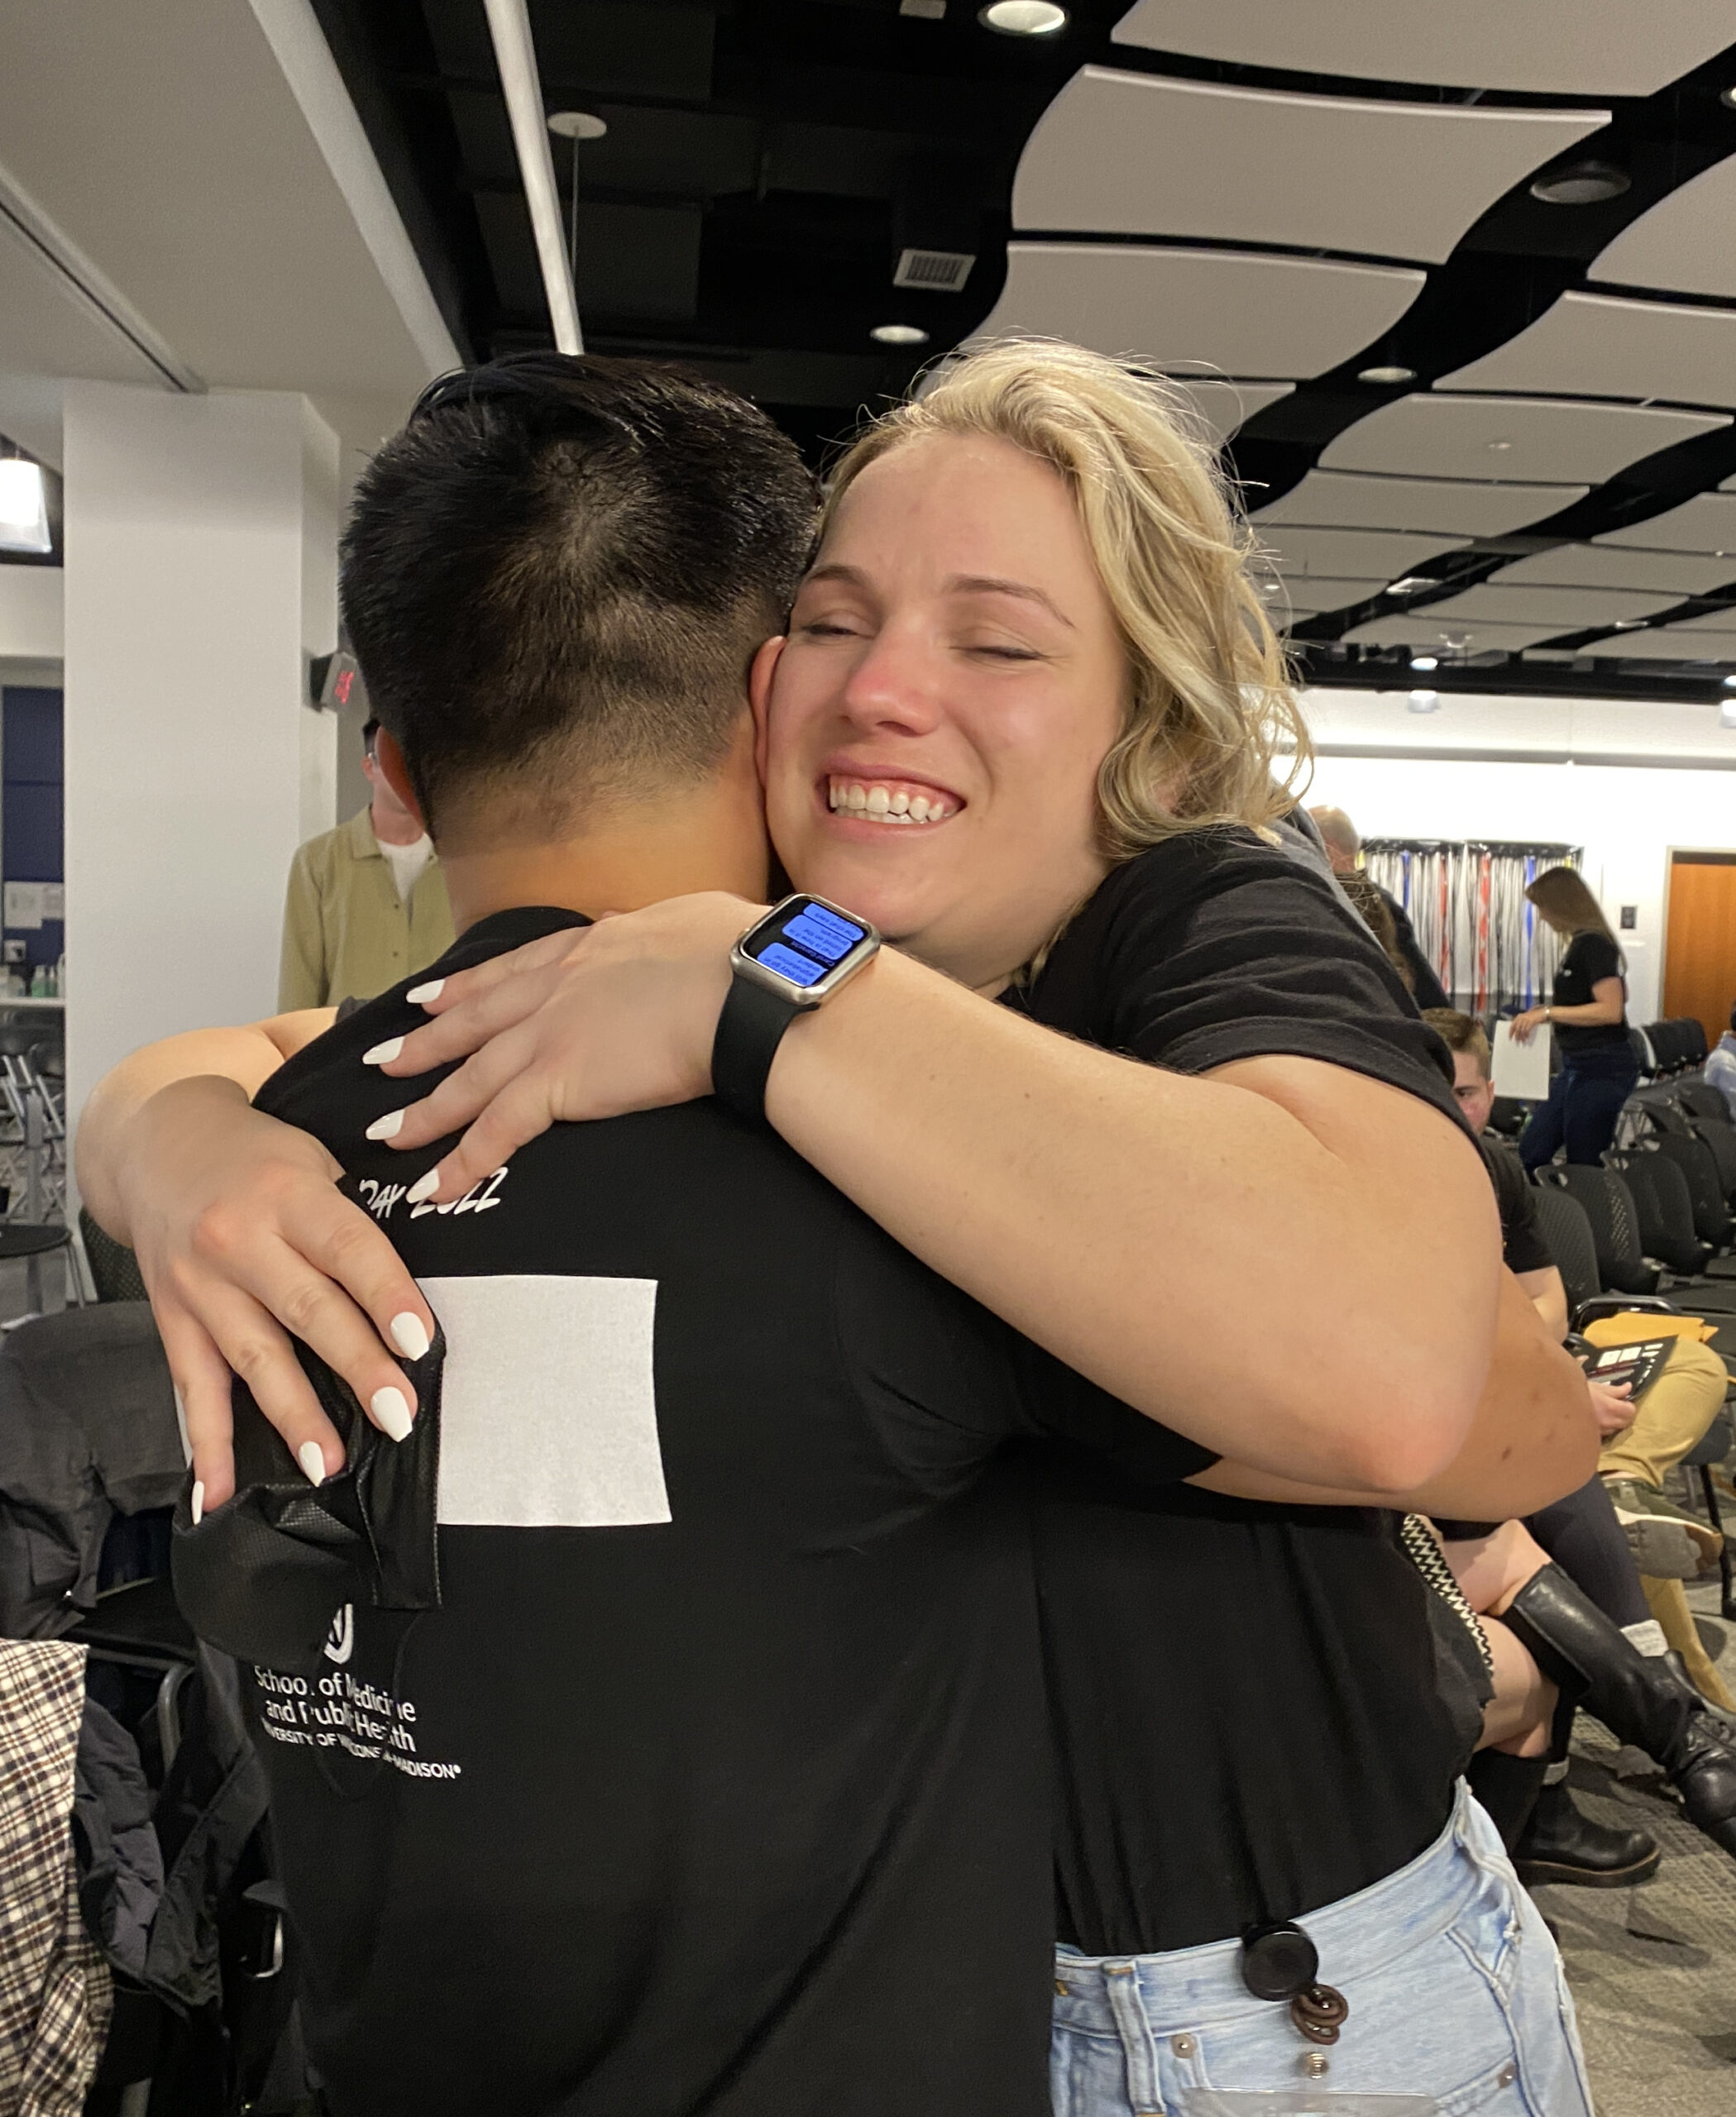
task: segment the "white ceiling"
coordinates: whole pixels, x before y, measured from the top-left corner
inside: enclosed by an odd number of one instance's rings
[[[1516,182],[1607,122],[1608,112],[1514,110],[1270,93],[1084,66],[1040,118],[1021,156],[1012,198],[1016,229],[1186,236],[1354,252],[1388,258],[1443,261],[1469,226]]]
[[[1296,616],[1310,615],[1356,605],[1368,600],[1384,588],[1386,582],[1331,579],[1298,574],[1282,577],[1274,595],[1265,598],[1276,620],[1286,608]]]
[[[1415,393],[1381,407],[1337,435],[1318,459],[1322,469],[1409,474],[1423,477],[1514,480],[1597,485],[1628,465],[1667,447],[1731,423],[1728,414],[1547,399]]]
[[[1141,0],[1112,33],[1116,42],[1239,64],[1359,78],[1559,94],[1647,96],[1734,41],[1729,0]]]
[[[1676,508],[1625,528],[1601,534],[1594,540],[1599,544],[1692,552],[1736,553],[1736,495],[1703,493]]]
[[[94,303],[77,294],[64,275],[0,211],[0,371],[161,385],[162,373]]]
[[[1272,404],[1294,392],[1292,382],[1233,381],[1187,376],[1172,378],[1185,403],[1211,439],[1219,446],[1234,434],[1241,424]]]
[[[1315,469],[1278,501],[1254,511],[1251,518],[1258,523],[1429,530],[1467,537],[1501,535],[1552,515],[1585,495],[1590,487],[1476,483],[1430,479],[1370,476]]]
[[[1706,593],[1736,580],[1736,562],[1714,557],[1637,549],[1619,549],[1581,543],[1564,545],[1504,566],[1490,579],[1503,586],[1540,585],[1673,591],[1679,599]]]
[[[1681,621],[1670,630],[1686,635],[1722,634],[1736,632],[1736,609],[1727,608]]]
[[[1689,404],[1736,404],[1736,309],[1702,308],[1568,292],[1528,327],[1484,357],[1439,379],[1438,388],[1671,401]]]
[[[1260,542],[1276,571],[1285,575],[1309,574],[1340,581],[1365,581],[1381,586],[1426,561],[1454,547],[1459,538],[1333,528],[1263,528],[1258,533]]]
[[[1010,246],[1006,289],[978,335],[1021,333],[1067,337],[1102,352],[1134,354],[1166,369],[1196,366],[1231,375],[1304,378],[1334,367],[1391,328],[1426,284],[1421,271],[1214,250],[1016,241]]]
[[[1736,156],[1731,156],[1681,184],[1628,225],[1595,260],[1587,271],[1592,280],[1722,297],[1736,297]]]
[[[6,12],[7,62],[0,69],[0,183],[26,195],[50,227],[120,294],[183,366],[211,385],[283,389],[403,410],[429,376],[457,359],[309,6],[285,0],[12,0]],[[12,244],[0,245],[0,367],[28,375],[151,379],[45,268],[22,270]]]
[[[1548,635],[1612,624],[1620,619],[1653,616],[1682,600],[1673,593],[1528,585],[1512,586],[1485,583],[1428,607],[1426,614],[1437,622],[1458,620],[1547,625]]]
[[[1456,653],[1472,654],[1493,649],[1516,652],[1550,637],[1561,627],[1535,624],[1447,623],[1437,619],[1437,607],[1413,614],[1375,619],[1349,630],[1344,637],[1351,643],[1377,647],[1410,647],[1421,649],[1451,646]]]
[[[1695,636],[1679,627],[1656,628],[1614,636],[1590,643],[1576,651],[1579,653],[1599,658],[1725,662],[1736,662],[1736,633]]]

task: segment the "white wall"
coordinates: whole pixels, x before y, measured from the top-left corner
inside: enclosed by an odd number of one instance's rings
[[[75,1111],[99,1075],[138,1044],[189,1027],[251,1019],[274,1011],[284,888],[289,861],[308,825],[329,827],[334,762],[330,726],[312,728],[305,705],[308,642],[332,646],[337,445],[299,396],[272,393],[183,395],[100,383],[74,383],[65,389],[66,875],[69,930],[69,1101]]]
[[[1558,841],[1584,846],[1586,877],[1614,925],[1621,905],[1637,906],[1637,926],[1619,936],[1629,958],[1630,1019],[1643,1023],[1660,1015],[1667,885],[1671,848],[1736,849],[1736,732],[1721,728],[1716,707],[1670,704],[1444,696],[1439,712],[1410,715],[1401,694],[1320,691],[1306,695],[1304,706],[1320,750],[1308,800],[1344,807],[1364,835]]]
[[[59,661],[63,651],[63,572],[59,567],[0,563],[0,660]]]

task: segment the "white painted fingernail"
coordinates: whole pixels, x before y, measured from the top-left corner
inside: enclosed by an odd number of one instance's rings
[[[190,1512],[192,1525],[196,1527],[199,1525],[203,1516],[204,1503],[204,1487],[202,1481],[195,1480],[192,1486],[190,1498]]]
[[[297,1460],[310,1483],[316,1487],[323,1484],[326,1476],[323,1451],[318,1442],[309,1441],[300,1446],[297,1452]]]
[[[422,1203],[432,1197],[439,1186],[439,1173],[438,1168],[430,1170],[410,1187],[406,1195],[407,1202],[413,1206]]]
[[[396,1136],[401,1129],[405,1113],[401,1108],[387,1114],[366,1127],[366,1137],[371,1141],[387,1141]]]
[[[408,1402],[403,1393],[395,1387],[385,1386],[375,1392],[371,1399],[370,1408],[375,1424],[394,1442],[401,1442],[409,1437],[413,1427],[413,1421]]]
[[[429,1350],[431,1343],[427,1331],[419,1317],[410,1311],[393,1317],[389,1326],[390,1334],[397,1350],[405,1358],[414,1361],[423,1358]]]
[[[404,996],[410,1004],[425,1004],[438,997],[443,988],[444,978],[426,982],[411,989]]]
[[[382,1066],[399,1056],[405,1039],[401,1035],[382,1041],[365,1052],[361,1061],[365,1065]]]

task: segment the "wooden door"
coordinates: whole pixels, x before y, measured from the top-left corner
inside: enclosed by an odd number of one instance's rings
[[[1696,1017],[1703,1025],[1710,1048],[1729,1027],[1732,1002],[1736,1001],[1736,853],[1678,852],[1671,855],[1662,1014],[1667,1018]]]

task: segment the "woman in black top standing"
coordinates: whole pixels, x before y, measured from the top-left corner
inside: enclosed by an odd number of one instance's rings
[[[1638,1068],[1626,1027],[1622,953],[1597,901],[1576,871],[1561,865],[1538,876],[1525,893],[1544,920],[1569,943],[1557,971],[1551,1003],[1514,1017],[1514,1035],[1523,1043],[1546,1021],[1555,1029],[1563,1063],[1546,1102],[1536,1110],[1521,1140],[1520,1153],[1528,1171],[1548,1163],[1564,1144],[1568,1163],[1596,1165],[1612,1140],[1619,1113],[1638,1080]]]

